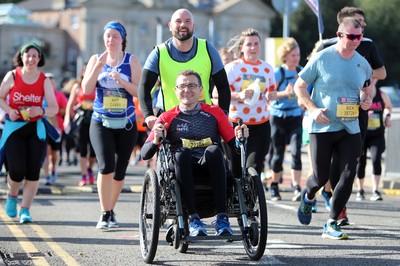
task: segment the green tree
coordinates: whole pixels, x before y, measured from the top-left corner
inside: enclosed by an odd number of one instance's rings
[[[397,86],[400,81],[400,47],[396,41],[397,35],[400,31],[400,24],[397,23],[397,12],[400,8],[400,0],[320,0],[320,4],[322,12],[325,30],[322,38],[327,39],[335,36],[338,26],[336,18],[337,11],[346,6],[355,6],[364,9],[367,24],[365,36],[374,40],[383,58],[388,75],[386,79],[379,84],[384,85],[392,85]],[[302,0],[299,9],[290,16],[290,35],[296,39],[301,47],[302,65],[306,65],[307,57],[311,52],[315,44],[319,40],[317,18],[307,4]],[[281,14],[278,14],[271,24],[272,28],[271,37],[278,37],[282,36],[282,24],[283,18]],[[273,8],[271,0],[262,0],[268,5]]]
[[[400,26],[397,19],[398,15],[397,13],[400,8],[400,0],[393,0],[389,1],[381,0],[354,0],[356,6],[361,7],[365,13],[367,25],[365,32],[365,36],[374,40],[374,42],[377,46],[384,60],[386,69],[388,74],[387,79],[380,84],[395,85],[397,86],[400,81],[400,47],[397,42],[399,40]]]
[[[0,4],[11,3],[16,3],[14,4],[21,2],[25,0],[0,0]]]

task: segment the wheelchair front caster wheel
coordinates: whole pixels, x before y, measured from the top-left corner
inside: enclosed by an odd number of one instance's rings
[[[257,246],[257,245],[259,241],[259,233],[258,222],[254,221],[253,220],[250,224],[249,232],[249,236],[250,242],[253,246]]]

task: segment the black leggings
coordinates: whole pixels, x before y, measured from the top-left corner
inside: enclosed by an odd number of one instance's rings
[[[361,150],[361,141],[360,134],[349,134],[344,130],[336,132],[320,133],[315,134],[315,133],[310,134],[311,163],[314,170],[313,175],[307,179],[307,190],[308,198],[310,199],[314,198],[319,189],[326,184],[329,178],[332,157],[334,152],[337,153],[339,160],[340,175],[338,180],[331,180],[333,186],[335,183],[335,187],[332,198],[332,208],[330,214],[330,218],[336,220],[346,204],[351,195],[353,183],[356,172],[357,161]]]
[[[120,181],[124,180],[130,157],[137,140],[137,130],[136,123],[132,123],[132,127],[128,130],[124,128],[122,129],[112,129],[104,127],[101,122],[92,119],[90,126],[90,137],[97,159],[99,171],[102,174],[107,174],[114,173],[114,179]]]
[[[359,118],[358,116],[359,122],[360,132],[361,146],[360,153],[360,157],[364,151],[364,144],[367,132],[368,122],[368,111],[363,110],[360,106],[359,111]],[[332,158],[332,160],[330,174],[331,187],[334,189],[339,179],[341,173],[339,164],[340,160],[337,153],[335,151]]]
[[[296,170],[302,170],[301,154],[302,136],[302,117],[300,116],[292,117],[294,116],[284,117],[271,116],[270,123],[271,121],[271,138],[272,146],[273,154],[271,161],[271,169],[276,173],[283,171],[283,166],[284,154],[286,149],[286,145],[288,138],[290,141],[290,149],[292,156],[292,160],[291,169]]]
[[[79,143],[78,141],[79,148],[79,152],[81,157],[86,157],[88,154],[88,150],[89,152],[89,156],[91,157],[95,157],[95,153],[92,145],[90,139],[89,135],[90,129],[90,124],[86,124],[82,123],[80,126],[79,131],[79,137],[78,135]]]
[[[381,162],[382,154],[385,150],[385,139],[384,135],[380,135],[372,136],[367,133],[367,135],[365,139],[363,152],[360,158],[359,162],[357,166],[357,175],[359,179],[365,178],[365,170],[367,159],[367,150],[369,149],[371,157],[373,169],[373,175],[381,175],[382,171]]]
[[[249,132],[249,136],[247,141],[246,150],[246,168],[252,167],[256,170],[259,176],[264,170],[264,161],[269,149],[271,133],[271,129],[269,121],[263,124],[255,125],[248,125]],[[241,164],[240,157],[231,150],[233,149],[228,149],[229,153],[230,163],[230,168],[236,177],[241,175]],[[234,127],[237,126],[234,122]]]
[[[175,152],[175,170],[177,181],[180,183],[184,201],[185,201],[187,210],[189,215],[197,213],[196,209],[195,188],[194,174],[208,177],[211,182],[213,189],[214,200],[217,213],[226,213],[226,169],[222,149],[216,145],[212,145],[207,147],[202,158],[198,158],[192,157],[192,149],[183,149]]]
[[[40,172],[47,145],[46,141],[40,141],[37,135],[37,122],[31,122],[11,134],[7,140],[5,146],[6,160],[10,178],[13,182],[22,182],[24,178],[30,181],[38,181],[40,176]]]

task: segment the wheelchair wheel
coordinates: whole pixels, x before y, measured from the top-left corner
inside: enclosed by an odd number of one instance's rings
[[[268,226],[267,209],[265,196],[262,184],[260,179],[255,169],[249,167],[247,180],[248,184],[248,189],[244,192],[245,196],[247,211],[248,218],[247,222],[248,230],[244,235],[243,244],[248,255],[252,260],[259,260],[263,256],[266,246]]]
[[[143,258],[146,263],[151,263],[155,257],[158,243],[160,226],[160,188],[158,182],[158,178],[156,172],[152,169],[148,169],[145,174],[141,196],[140,205],[140,219],[139,223],[140,241],[141,253]]]

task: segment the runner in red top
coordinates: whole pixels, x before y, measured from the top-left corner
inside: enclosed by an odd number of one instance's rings
[[[6,208],[6,212],[9,217],[16,217],[18,213],[17,211],[18,195],[19,189],[23,184],[23,193],[19,215],[20,217],[19,223],[33,222],[29,210],[38,189],[40,171],[46,147],[46,131],[52,127],[47,122],[42,120],[43,116],[53,116],[57,114],[58,108],[51,83],[38,68],[44,65],[45,61],[41,48],[36,43],[28,43],[19,50],[14,58],[14,64],[18,67],[7,73],[4,78],[0,88],[0,108],[6,112],[6,121],[2,136],[0,143],[1,155],[5,152],[5,158],[7,162],[8,174],[8,185],[9,189],[7,199]],[[47,103],[47,107],[41,108],[44,98]],[[4,159],[2,155],[1,161]]]

